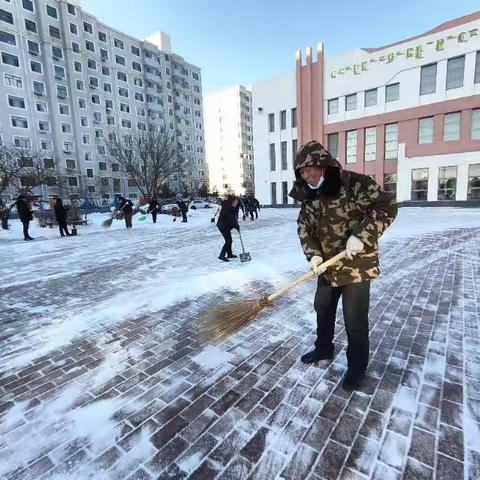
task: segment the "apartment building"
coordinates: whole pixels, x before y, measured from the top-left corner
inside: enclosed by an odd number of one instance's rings
[[[39,151],[47,167],[52,169],[51,182],[36,193],[44,196],[57,194],[54,177],[62,177],[72,189],[87,187],[92,196],[109,200],[115,195],[125,195],[136,199],[138,192],[133,183],[121,174],[118,167],[105,161],[105,139],[145,131],[158,131],[163,127],[169,132],[180,156],[190,163],[184,175],[172,175],[169,186],[176,191],[196,189],[208,181],[205,163],[201,76],[200,69],[171,51],[170,37],[163,32],[157,32],[144,40],[139,40],[104,24],[75,4],[60,0],[3,0],[0,4],[0,104],[0,142]]]
[[[205,137],[206,159],[209,171],[209,183],[212,190],[217,191],[221,194],[232,191],[238,194],[254,192],[254,171],[253,148],[252,121],[251,110],[252,106],[251,91],[244,86],[240,85],[206,96],[204,101],[205,113]]]
[[[317,46],[315,59],[311,48],[306,49],[306,59],[297,51],[295,75],[290,75],[289,89],[295,89],[295,102],[298,118],[298,145],[313,139],[320,140],[347,169],[370,175],[387,190],[394,194],[399,202],[420,204],[427,202],[475,202],[480,200],[480,11],[445,23],[420,35],[378,48],[361,48],[345,54],[325,58],[323,44]],[[254,151],[256,160],[257,182],[271,185],[277,182],[278,173],[272,169],[261,179],[259,174],[260,164],[271,164],[268,141],[257,144],[256,125],[268,126],[268,115],[291,106],[291,102],[274,105],[275,110],[259,111],[267,96],[256,97],[254,84]],[[275,198],[270,193],[261,200],[266,203],[274,203]],[[263,87],[264,91],[273,96],[268,87]],[[272,89],[276,81],[272,79]]]

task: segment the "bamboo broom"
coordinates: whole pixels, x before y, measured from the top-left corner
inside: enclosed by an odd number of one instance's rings
[[[257,300],[240,301],[228,303],[216,308],[205,314],[200,316],[200,321],[206,338],[216,340],[224,338],[235,332],[248,322],[253,319],[266,307],[274,307],[273,301],[287,291],[299,285],[312,278],[318,276],[311,270],[290,283],[285,285],[271,295],[264,294]],[[346,256],[346,251],[343,251],[322,263],[319,267],[324,271],[331,266]]]

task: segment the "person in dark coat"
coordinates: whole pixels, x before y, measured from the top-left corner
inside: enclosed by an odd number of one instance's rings
[[[232,241],[231,230],[233,229],[240,230],[235,211],[239,200],[234,196],[229,196],[221,203],[221,207],[217,223],[217,227],[220,231],[225,241],[219,256],[218,258],[222,261],[227,262],[232,258],[237,258],[237,255],[232,254]]]
[[[253,213],[255,213],[255,219],[258,219],[258,212],[260,209],[260,204],[258,200],[252,194],[251,197],[251,202]]]
[[[67,213],[68,207],[63,206],[63,202],[61,198],[57,198],[54,208],[55,216],[59,226],[60,235],[62,236],[72,236],[68,231],[67,224]]]
[[[159,206],[158,201],[156,197],[153,197],[150,202],[148,208],[147,213],[151,213],[152,215],[153,224],[154,223],[156,223]]]
[[[182,200],[181,198],[177,200],[177,204],[179,208],[182,215],[182,222],[187,222],[187,215],[188,207],[186,203],[183,199]]]
[[[17,208],[17,212],[22,223],[23,227],[24,240],[27,241],[34,240],[30,236],[28,230],[30,221],[33,220],[33,214],[31,209],[27,198],[25,194],[20,194],[17,198],[15,204]]]
[[[120,200],[119,207],[119,213],[120,211],[124,214],[125,224],[127,229],[132,229],[133,206],[133,205],[132,201],[123,197],[120,197],[119,202]]]
[[[10,208],[12,207],[8,207],[5,202],[3,202],[0,198],[0,217],[2,228],[2,229],[7,230],[8,230],[8,223],[10,212]]]
[[[245,218],[245,207],[243,202],[241,198],[236,199],[238,200],[237,204],[235,208],[235,214],[238,221],[239,213],[240,208],[242,211],[242,216],[244,220]]]

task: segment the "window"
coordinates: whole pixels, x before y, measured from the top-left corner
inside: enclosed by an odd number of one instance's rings
[[[0,21],[11,24],[12,25],[14,24],[13,17],[12,13],[9,12],[2,9],[0,9]],[[32,6],[32,12],[33,10],[33,4]]]
[[[22,157],[17,159],[17,162],[20,167],[33,167],[34,165],[33,158],[31,157]],[[27,183],[22,182],[22,185],[27,185]]]
[[[365,129],[365,161],[376,161],[376,127],[370,127]]]
[[[140,72],[142,71],[141,65],[137,62],[134,62],[133,60],[132,65],[132,69],[133,69]]]
[[[275,144],[273,143],[271,144],[270,145],[269,155],[270,161],[270,171],[275,171],[276,169],[276,165],[275,148]]]
[[[108,93],[112,93],[112,89],[111,84],[108,83],[104,83],[104,91]]]
[[[63,67],[56,65],[54,65],[54,70],[55,78],[60,79],[64,79],[65,77],[65,70]]]
[[[332,99],[328,100],[328,114],[337,114],[339,110],[339,99],[337,98]]]
[[[15,137],[14,140],[14,146],[18,148],[29,149],[31,148],[31,141],[29,138],[25,137]]]
[[[428,188],[428,167],[423,169],[412,169],[412,175],[411,198],[412,201],[418,201],[427,200]]]
[[[45,121],[40,121],[38,122],[39,130],[44,133],[45,133],[50,131],[50,127],[49,122]]]
[[[390,124],[385,125],[385,159],[396,159],[398,156],[398,123]]]
[[[27,40],[27,44],[29,53],[33,55],[39,55],[40,53],[40,47],[38,43],[30,40]]]
[[[121,121],[122,127],[127,128],[131,128],[131,122],[130,120],[122,119],[122,123]]]
[[[269,125],[269,132],[274,132],[274,113],[270,113],[268,117]]]
[[[456,166],[451,166],[447,167],[439,167],[438,188],[438,200],[455,200],[456,194],[457,168]]]
[[[75,187],[79,186],[78,185],[78,181],[77,177],[68,177],[68,186]]]
[[[49,33],[52,38],[61,39],[61,36],[59,28],[49,25]]]
[[[2,63],[13,66],[18,67],[19,67],[19,61],[17,56],[4,52],[3,51],[1,55],[2,57]]]
[[[36,111],[42,113],[48,113],[48,107],[46,102],[36,102]]]
[[[444,115],[444,141],[454,141],[460,139],[460,123],[461,115],[458,111],[457,113],[452,113]]]
[[[357,109],[357,94],[355,93],[356,94],[347,95],[346,98],[346,107],[345,105],[346,111],[351,111]]]
[[[85,144],[90,144],[90,136],[86,134],[83,134],[82,137],[82,143]]]
[[[93,29],[92,25],[86,22],[83,22],[83,27],[84,31],[91,34],[93,33]]]
[[[69,115],[70,113],[70,109],[69,105],[61,104],[59,104],[59,113],[62,115]]]
[[[88,59],[87,62],[88,69],[89,68],[93,70],[97,70],[97,65],[96,61],[92,59]]]
[[[92,103],[95,104],[100,104],[100,97],[97,95],[92,95],[91,98]]]
[[[105,171],[107,170],[107,166],[106,162],[99,162],[98,167],[99,165],[99,170]]]
[[[297,126],[297,110],[296,108],[292,108],[291,111],[291,128],[296,128]]]
[[[355,163],[356,161],[357,149],[357,131],[353,130],[355,131],[347,131],[346,134],[346,163]]]
[[[105,76],[110,76],[110,71],[108,67],[106,67],[102,66],[102,74]]]
[[[385,101],[388,102],[395,101],[399,100],[399,93],[400,85],[401,84],[398,83],[389,85],[386,86],[385,95]]]
[[[116,63],[121,65],[125,66],[126,64],[125,58],[119,55],[115,55],[115,59]]]
[[[69,3],[67,3],[67,9],[68,13],[74,16],[76,15],[75,6]]]
[[[377,104],[378,100],[378,89],[377,88],[373,89],[367,90],[365,92],[365,107],[378,105]]]
[[[287,181],[283,181],[282,184],[282,204],[284,205],[288,204],[288,183]]]
[[[448,58],[447,65],[446,90],[463,87],[464,75],[465,56],[461,56],[449,59]]]
[[[276,182],[271,182],[271,203],[272,205],[276,205],[277,203],[276,186]]]
[[[437,63],[429,65],[422,66],[421,70],[420,87],[420,95],[435,93],[436,89]]]
[[[285,130],[286,128],[286,111],[284,110],[280,112],[280,128],[281,130]]]
[[[433,143],[433,125],[434,127],[433,117],[427,117],[419,119],[418,132],[418,143],[420,144],[429,143]]]
[[[396,197],[396,196],[397,174],[384,174],[384,191]]]
[[[475,70],[474,77],[474,83],[480,83],[480,51],[477,51],[476,56]]]
[[[44,158],[44,165],[46,169],[54,169],[55,167],[54,160],[51,158]]]
[[[127,81],[127,76],[124,72],[118,71],[117,74],[117,79],[125,82]]]
[[[16,46],[16,39],[15,35],[12,34],[7,32],[1,31],[0,32],[0,42],[15,46]]]
[[[120,89],[119,87],[118,92],[120,96],[128,98],[129,97],[129,93],[127,89],[121,88]]]
[[[93,88],[98,88],[99,84],[99,81],[97,77],[91,76],[89,78],[89,86]]]
[[[109,56],[108,51],[103,49],[100,49],[100,52],[101,60],[104,61],[108,60]]]
[[[467,199],[470,200],[476,199],[480,199],[480,164],[473,164],[469,165],[468,176],[468,186]]]
[[[66,153],[72,153],[73,151],[73,146],[74,146],[73,142],[68,141],[64,141],[63,144],[63,151]],[[62,126],[62,130],[63,132],[63,128]]]
[[[144,102],[144,98],[143,94],[139,93],[140,92],[135,92],[135,100]]]
[[[101,123],[102,119],[102,114],[99,112],[94,112],[93,115],[93,119],[94,123]]]
[[[11,119],[11,123],[12,127],[21,128],[28,128],[28,122],[26,118],[22,117],[12,116]]]
[[[138,47],[131,45],[131,53],[137,56],[140,56],[140,49]]]
[[[57,85],[57,96],[60,98],[67,98],[68,94],[67,89],[67,87],[62,85]]]
[[[297,139],[293,139],[295,140],[292,140],[292,167],[296,166],[295,165],[295,160],[297,152],[297,143],[298,143]]]
[[[124,48],[124,42],[116,38],[114,40],[114,45],[115,47],[123,50]]]
[[[94,177],[94,173],[93,169],[89,168],[86,169],[86,174],[87,178],[92,178]]]
[[[100,41],[105,42],[107,41],[107,37],[105,33],[100,31],[98,33],[98,37]]]
[[[63,58],[63,51],[62,49],[55,46],[52,46],[52,55],[53,59],[60,60],[64,59]]]
[[[112,167],[112,172],[118,172],[120,171],[119,166],[119,164],[114,163],[110,166]]]
[[[282,141],[281,144],[281,158],[282,170],[287,170],[287,143],[286,141]]]
[[[81,62],[75,61],[74,62],[74,70],[77,72],[82,72],[82,66]]]
[[[480,109],[476,109],[472,111],[471,137],[473,139],[480,140]]]
[[[72,42],[72,51],[75,53],[80,53],[80,45],[77,43],[76,42]]]
[[[327,147],[328,151],[334,158],[338,158],[338,133],[331,133],[333,134],[328,134],[327,141]]]
[[[48,5],[46,5],[46,11],[47,15],[53,18],[57,19],[58,17],[57,9],[55,7]]]
[[[86,109],[86,100],[82,98],[79,98],[78,100],[79,108],[82,109]]]
[[[33,85],[33,89],[35,94],[38,95],[44,95],[45,91],[45,87],[43,83],[41,82],[35,82],[34,80]]]
[[[76,80],[76,87],[78,91],[84,91],[84,82],[81,80]]]
[[[24,9],[29,11],[34,12],[33,0],[22,0],[22,5]]]
[[[71,159],[67,159],[65,160],[66,164],[66,168],[69,169],[76,169],[76,165],[75,160]]]
[[[90,51],[93,52],[95,52],[95,47],[94,43],[88,40],[86,40],[85,43],[85,48]]]
[[[8,103],[10,107],[25,109],[25,102],[24,98],[20,97],[10,96],[9,94],[8,99]]]
[[[6,73],[5,72],[4,78],[4,82],[6,86],[10,86],[18,88],[22,88],[22,79],[18,76]]]
[[[142,79],[138,77],[134,77],[134,84],[135,86],[139,86],[142,87],[143,85],[143,81]]]
[[[71,124],[67,124],[63,123],[61,125],[61,129],[63,133],[68,133],[68,134],[72,133],[72,128]]]

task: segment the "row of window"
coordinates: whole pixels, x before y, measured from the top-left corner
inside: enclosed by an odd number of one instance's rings
[[[443,141],[456,141],[460,140],[461,127],[461,112],[447,113],[443,118]],[[394,123],[385,125],[384,156],[385,159],[396,159],[398,147],[398,124]],[[375,161],[377,156],[377,126],[364,128],[364,161]],[[428,117],[420,118],[418,122],[418,144],[434,143],[434,116]],[[346,131],[346,163],[355,163],[357,160],[357,142],[358,130]],[[472,116],[470,136],[471,140],[480,140],[480,109],[476,109],[472,111]],[[338,157],[339,133],[333,133],[328,135],[327,139],[328,151],[336,158]]]
[[[287,170],[288,168],[287,154],[288,146],[287,141],[281,141],[280,144],[280,162],[281,170]],[[275,143],[271,143],[269,146],[270,171],[277,171],[277,164],[276,157],[277,159],[276,151],[276,147]],[[297,139],[293,139],[291,142],[290,148],[292,160],[294,163],[297,150]],[[292,163],[292,169],[294,166]]]
[[[457,184],[457,166],[445,166],[438,169],[438,187],[437,200],[456,200]],[[411,176],[411,201],[426,201],[428,198],[428,186],[429,168],[420,168],[418,169],[412,169]],[[470,164],[468,170],[468,177],[467,200],[480,200],[480,164]]]
[[[446,90],[449,90],[463,87],[464,83],[465,69],[465,55],[447,59]],[[437,83],[437,63],[421,66],[419,93],[421,95],[436,93]],[[385,102],[390,102],[399,100],[400,96],[400,84],[396,83],[385,86]],[[364,91],[364,107],[377,105],[378,101],[378,88]],[[358,106],[358,99],[359,93],[354,93],[345,97],[345,111],[357,110]],[[328,114],[335,114],[339,113],[339,98],[328,99]],[[474,74],[474,83],[480,83],[480,51],[477,50]]]
[[[279,112],[279,122],[280,130],[286,130],[287,126],[287,113],[286,109]],[[297,128],[297,109],[292,107],[290,114],[290,120],[291,128]],[[268,132],[275,132],[275,113],[269,113],[268,118]]]

